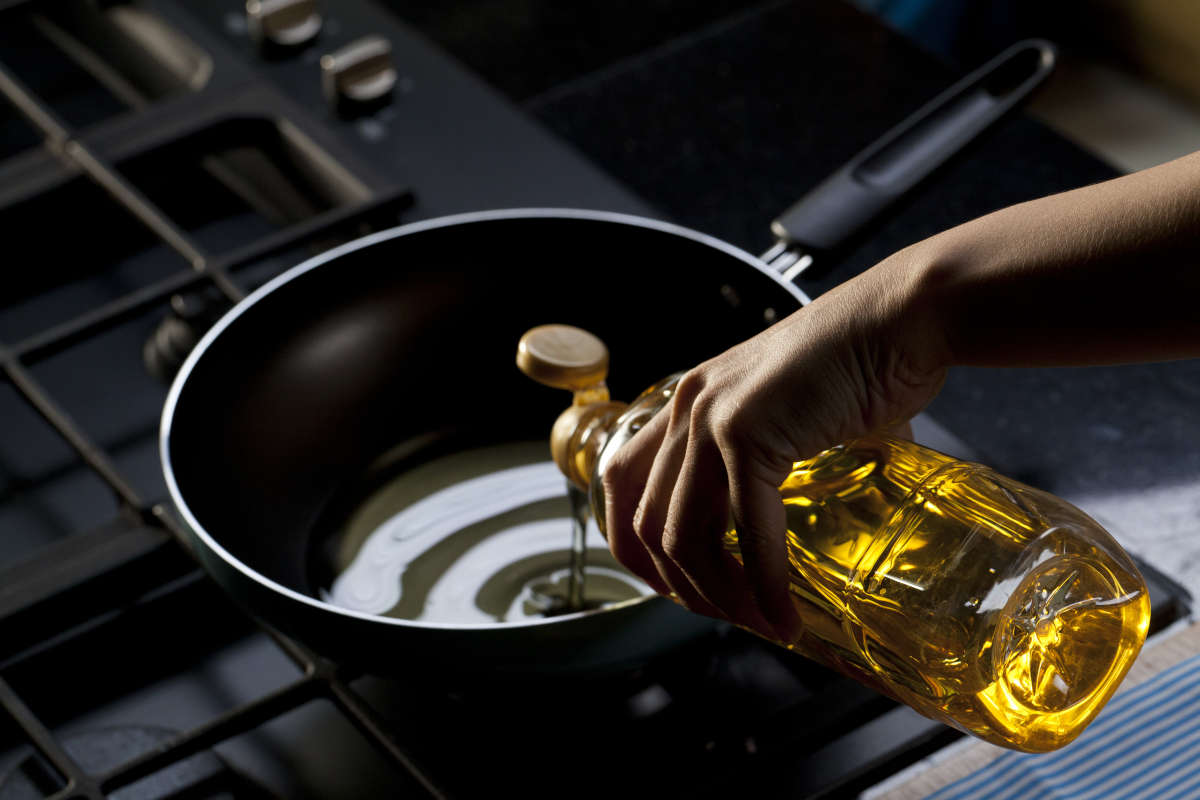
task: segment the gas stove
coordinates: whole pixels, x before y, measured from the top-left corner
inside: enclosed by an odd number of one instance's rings
[[[355,674],[256,624],[197,568],[165,499],[155,439],[166,383],[205,327],[249,291],[305,257],[373,230],[458,211],[521,206],[587,207],[657,216],[656,212],[395,17],[366,2],[289,2],[2,0],[0,4],[0,217],[8,266],[0,313],[0,798],[98,798],[474,796],[500,789],[556,791],[582,796],[668,791],[703,796],[783,792],[790,796],[848,796],[957,737],[955,733],[821,667],[725,627],[628,674],[534,685],[452,686],[421,672],[387,679]],[[1149,569],[1156,630],[1187,612],[1186,594]]]

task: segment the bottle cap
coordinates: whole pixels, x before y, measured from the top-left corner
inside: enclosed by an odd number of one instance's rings
[[[586,330],[562,324],[538,326],[526,332],[519,341],[516,362],[521,371],[540,383],[573,392],[573,403],[557,419],[550,435],[550,449],[554,460],[566,477],[582,489],[587,487],[596,458],[607,437],[605,429],[625,408],[625,404],[611,402],[605,381],[608,367],[608,349],[600,339]]]
[[[609,358],[607,348],[599,338],[585,330],[568,325],[552,324],[536,327],[526,332],[519,341],[516,362],[521,371],[538,382],[557,388],[579,391],[601,384],[606,378]]]

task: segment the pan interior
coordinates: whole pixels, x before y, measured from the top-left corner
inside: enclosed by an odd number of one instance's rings
[[[607,342],[611,355],[610,387],[614,398],[628,400],[665,374],[689,367],[762,330],[766,323],[798,307],[796,298],[745,256],[669,230],[588,218],[513,217],[454,224],[383,237],[297,271],[230,317],[204,345],[182,378],[166,437],[168,462],[181,500],[199,529],[201,546],[236,568],[233,573],[272,588],[279,585],[320,601],[349,561],[337,542],[363,538],[355,510],[370,506],[372,494],[406,471],[473,448],[537,443],[543,461],[550,427],[570,395],[532,383],[514,365],[516,342],[525,329],[557,321],[590,329]],[[549,498],[546,507],[529,510],[532,523],[563,518]]]
[[[563,476],[547,456],[546,442],[529,441],[460,449],[444,446],[426,447],[421,455],[402,448],[379,459],[343,498],[332,504],[314,533],[310,567],[312,582],[325,602],[355,611],[438,624],[478,624],[520,622],[568,612],[571,548],[572,512]],[[593,610],[651,594],[652,590],[613,559],[594,521],[588,521],[583,602],[582,610]]]

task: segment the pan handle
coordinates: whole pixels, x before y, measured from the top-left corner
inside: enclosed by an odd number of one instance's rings
[[[763,256],[766,261],[783,260],[776,266],[790,281],[813,261],[803,250],[834,251],[883,212],[891,204],[969,143],[972,139],[1027,98],[1055,67],[1056,49],[1051,43],[1036,38],[1016,43],[979,68],[965,76],[853,158],[772,222],[771,229],[780,242]]]

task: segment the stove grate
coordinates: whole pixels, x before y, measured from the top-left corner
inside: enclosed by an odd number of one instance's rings
[[[45,148],[58,162],[47,167],[64,175],[81,174],[103,190],[181,258],[180,270],[11,344],[0,343],[0,370],[19,394],[67,443],[117,497],[122,518],[89,536],[70,537],[45,553],[0,574],[0,632],[0,669],[11,668],[45,644],[45,629],[64,637],[108,607],[118,609],[129,599],[128,568],[142,563],[201,578],[192,559],[179,557],[179,551],[190,552],[178,521],[163,507],[140,495],[108,454],[73,419],[29,371],[30,366],[150,310],[179,293],[213,287],[231,305],[247,293],[235,273],[241,268],[343,232],[360,233],[377,222],[395,219],[413,200],[407,187],[381,186],[362,201],[333,207],[226,253],[208,253],[114,166],[113,159],[89,141],[88,133],[75,131],[0,62],[0,93],[39,133]],[[398,769],[400,784],[415,796],[441,797],[444,793],[416,763],[380,717],[349,683],[355,678],[292,641],[264,628],[276,645],[301,669],[302,677],[189,730],[100,775],[90,774],[73,758],[6,680],[0,677],[0,705],[40,755],[65,779],[65,786],[50,797],[102,799],[109,794],[315,700],[327,699]],[[4,0],[0,10],[7,11],[29,3],[19,0]]]

